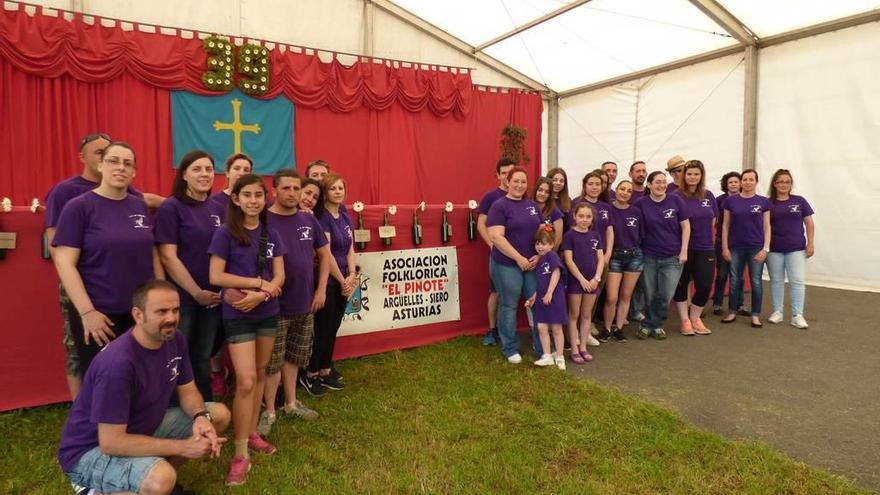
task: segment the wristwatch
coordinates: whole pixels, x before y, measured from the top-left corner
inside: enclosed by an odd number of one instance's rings
[[[208,410],[203,410],[198,412],[193,415],[193,420],[194,420],[200,417],[205,417],[209,422],[213,423],[213,418],[212,416]]]

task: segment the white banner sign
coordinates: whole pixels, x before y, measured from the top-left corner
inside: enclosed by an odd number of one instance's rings
[[[458,267],[456,249],[452,247],[361,253],[356,254],[355,260],[360,281],[348,303],[339,333],[340,336],[367,333],[442,322],[460,320]]]

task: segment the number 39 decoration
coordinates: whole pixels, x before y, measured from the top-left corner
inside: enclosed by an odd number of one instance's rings
[[[238,51],[238,65],[234,63],[236,47],[227,39],[215,36],[211,36],[203,40],[204,49],[208,55],[207,65],[209,70],[203,73],[202,77],[203,85],[208,89],[216,91],[230,91],[236,84],[244,93],[252,95],[263,95],[268,91],[270,74],[269,65],[269,51],[265,47],[256,45],[244,45]],[[238,73],[238,79],[234,78],[236,68]]]

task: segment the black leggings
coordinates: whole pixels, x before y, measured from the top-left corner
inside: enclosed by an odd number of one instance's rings
[[[337,335],[347,303],[347,298],[341,294],[341,286],[337,284],[328,284],[326,291],[326,301],[324,307],[314,314],[314,337],[312,353],[307,369],[311,373],[315,373],[322,369],[328,369],[332,367],[332,359]]]
[[[68,310],[70,317],[70,323],[71,331],[78,356],[80,360],[80,377],[84,377],[87,370],[91,362],[102,348],[92,338],[87,346],[84,341],[84,328],[79,313],[73,303],[68,303]],[[118,337],[131,328],[135,323],[130,313],[124,314],[108,314],[104,314],[115,324],[109,329]]]
[[[712,286],[714,275],[716,255],[714,251],[688,251],[688,258],[681,275],[673,300],[676,302],[682,302],[687,301],[688,297],[689,283],[693,278],[695,289],[695,293],[692,299],[693,306],[703,307],[707,303]]]

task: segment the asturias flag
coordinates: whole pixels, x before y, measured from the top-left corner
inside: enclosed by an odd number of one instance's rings
[[[216,171],[225,172],[225,159],[234,153],[243,152],[253,158],[256,174],[271,175],[281,168],[295,167],[294,152],[294,105],[282,96],[269,100],[253,99],[236,89],[222,96],[202,96],[183,91],[173,91],[171,95],[174,157],[175,167],[185,153],[194,149],[207,150],[214,158]]]

